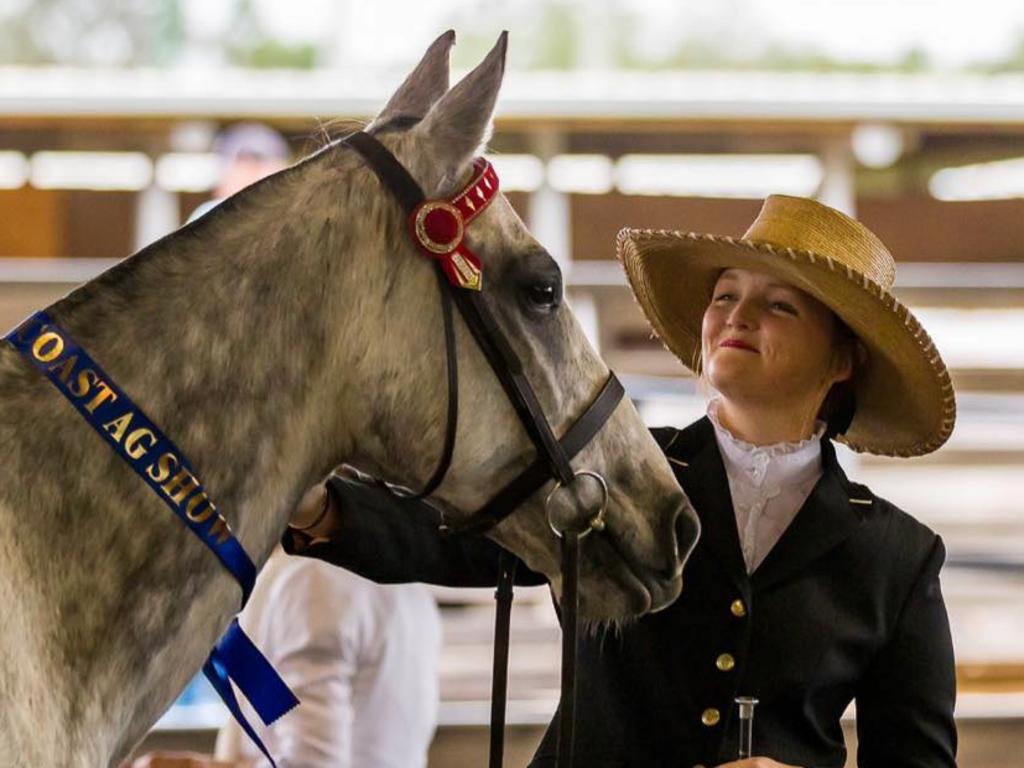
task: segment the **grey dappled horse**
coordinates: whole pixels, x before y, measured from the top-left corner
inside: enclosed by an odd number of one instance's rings
[[[401,209],[355,152],[333,143],[297,165],[248,188],[199,220],[144,249],[49,308],[50,315],[186,454],[249,555],[260,567],[279,538],[301,493],[344,461],[409,487],[420,487],[437,461],[444,437],[446,392],[442,320],[433,268],[409,242]],[[51,385],[7,344],[0,344],[0,606],[0,765],[27,768],[116,766],[194,675],[240,605],[240,591],[234,579]],[[605,534],[589,538],[582,554],[582,614],[593,619],[616,619],[664,606],[679,594],[681,565],[674,524],[692,514],[663,456],[629,402],[624,402],[574,464],[600,470],[612,487]],[[483,259],[486,296],[520,356],[558,435],[579,416],[608,375],[564,303],[557,267],[500,195],[470,227],[467,244]],[[486,138],[504,68],[505,36],[475,71],[448,90],[448,53],[455,36],[450,32],[437,40],[373,123],[381,128],[398,115],[424,118],[412,128],[384,130],[378,135],[431,196],[447,196],[467,182],[472,158]],[[437,498],[455,520],[473,511],[530,461],[534,449],[482,354],[459,319],[460,416],[454,460]],[[489,534],[559,585],[557,544],[546,523],[540,494]]]

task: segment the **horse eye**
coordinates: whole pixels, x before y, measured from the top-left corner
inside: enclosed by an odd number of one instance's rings
[[[555,284],[550,282],[538,282],[528,286],[526,290],[527,297],[530,303],[535,307],[541,309],[550,309],[557,305],[558,301],[557,288]]]

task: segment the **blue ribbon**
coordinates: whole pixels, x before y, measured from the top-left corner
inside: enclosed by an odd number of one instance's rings
[[[298,700],[262,654],[243,631],[236,618],[214,648],[203,667],[203,673],[220,696],[232,715],[273,766],[274,761],[263,743],[243,713],[231,687],[232,680],[245,695],[265,725],[270,725],[298,704]]]
[[[208,546],[241,586],[243,608],[252,592],[256,576],[255,566],[201,484],[187,458],[76,343],[41,310],[6,335],[5,339],[50,380],[72,405],[202,542]],[[231,712],[273,766],[275,762],[240,710],[229,681],[233,681],[253,706],[263,722],[268,726],[300,702],[240,627],[236,618],[209,656],[202,670]]]

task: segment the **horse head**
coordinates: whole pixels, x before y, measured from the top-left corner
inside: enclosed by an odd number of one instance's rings
[[[440,301],[433,266],[409,237],[398,201],[343,142],[332,147],[337,167],[347,168],[351,186],[345,198],[363,205],[363,237],[352,247],[359,251],[360,327],[373,342],[355,342],[373,396],[346,411],[346,420],[353,439],[347,460],[391,482],[421,489],[438,463],[446,435],[445,343]],[[664,607],[679,594],[683,561],[695,542],[698,523],[665,458],[630,402],[622,401],[603,428],[573,461],[573,469],[594,471],[608,480],[605,530],[587,540],[581,555],[581,612],[591,619],[617,619]],[[484,301],[517,355],[556,435],[562,435],[589,405],[610,375],[565,301],[562,275],[554,259],[528,230],[506,198],[499,194],[466,227],[465,242],[482,263]],[[505,34],[481,64],[451,89],[448,85],[448,58],[455,34],[441,35],[367,130],[396,157],[431,199],[448,199],[463,189],[479,168],[473,163],[489,133],[505,63]],[[535,459],[535,449],[513,407],[464,323],[456,326],[458,357],[458,426],[451,466],[432,499],[456,525]],[[557,540],[549,523],[544,489],[487,534],[550,578],[557,592],[561,584]],[[580,509],[599,503],[597,484],[580,481],[561,503]],[[354,328],[335,333],[337,359],[351,359]]]

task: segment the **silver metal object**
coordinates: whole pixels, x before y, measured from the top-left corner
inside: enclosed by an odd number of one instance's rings
[[[752,757],[752,731],[754,712],[758,699],[751,697],[736,697],[735,701],[739,709],[739,735],[738,760],[748,759]]]
[[[593,471],[587,470],[581,470],[574,473],[575,478],[586,476],[594,478],[601,488],[602,498],[598,511],[588,519],[586,526],[579,534],[579,538],[586,536],[592,531],[602,531],[605,526],[604,518],[608,503],[609,495],[607,483],[601,475]],[[549,508],[552,499],[559,489],[563,487],[561,481],[557,481],[545,500],[545,510]],[[548,521],[550,527],[557,537],[561,538],[564,531],[556,527],[549,512]]]

